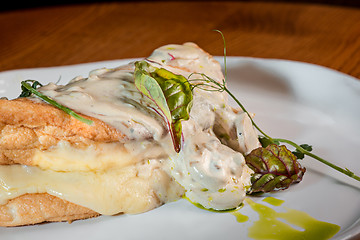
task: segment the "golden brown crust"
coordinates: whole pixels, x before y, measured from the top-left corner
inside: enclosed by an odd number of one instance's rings
[[[13,226],[30,225],[45,222],[53,222],[66,221],[70,222],[76,220],[85,219],[101,215],[89,209],[69,202],[45,193],[38,194],[26,194],[13,199],[6,204],[0,206],[0,226]]]
[[[112,142],[124,140],[124,136],[115,129],[97,119],[86,117],[94,121],[94,125],[90,126],[77,120],[60,110],[50,105],[25,98],[12,100],[0,99],[0,165],[19,164],[32,165],[32,157],[36,149],[45,150],[57,144],[60,140],[64,140],[78,147],[87,146],[99,142]],[[35,224],[43,222],[62,221],[70,221],[98,216],[99,214],[89,209],[82,207],[46,193],[39,194],[26,194],[13,199],[4,205],[0,205],[0,226],[15,226]]]
[[[94,125],[90,126],[72,117],[60,110],[50,105],[44,103],[36,102],[26,98],[19,98],[21,99],[9,100],[0,99],[0,165],[15,164],[20,164],[31,165],[31,158],[35,149],[45,150],[52,146],[56,145],[60,140],[64,140],[78,147],[87,146],[95,142],[112,142],[125,140],[124,135],[119,132],[114,128],[97,119],[85,116],[93,121]]]

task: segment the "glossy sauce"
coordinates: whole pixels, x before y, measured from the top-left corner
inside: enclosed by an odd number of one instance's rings
[[[38,153],[35,167],[27,168],[14,167],[11,171],[14,176],[21,176],[22,182],[9,177],[5,166],[0,166],[0,173],[5,181],[0,189],[0,201],[5,202],[13,196],[26,193],[47,192],[83,206],[86,206],[103,214],[113,214],[124,211],[125,207],[116,206],[116,202],[121,206],[123,202],[130,202],[138,194],[144,200],[134,212],[139,212],[149,210],[164,202],[173,200],[184,192],[189,199],[205,207],[219,210],[233,208],[239,206],[245,198],[246,189],[250,184],[250,176],[252,172],[246,165],[242,152],[250,150],[259,146],[259,142],[250,137],[240,140],[230,148],[223,143],[212,130],[214,126],[221,128],[225,134],[237,136],[236,131],[242,131],[247,137],[256,135],[252,125],[242,123],[250,121],[241,113],[236,113],[228,105],[224,92],[212,92],[194,88],[194,101],[189,120],[183,122],[183,148],[179,155],[175,152],[165,123],[156,112],[156,106],[136,89],[133,75],[134,63],[114,69],[100,69],[91,72],[88,78],[76,77],[65,86],[50,84],[37,89],[58,102],[80,113],[97,118],[116,128],[126,136],[120,144],[118,154],[127,153],[126,157],[116,157],[116,152],[107,157],[108,150],[99,150],[99,163],[91,157],[78,161],[82,153],[71,154],[74,150],[66,143],[54,147],[50,150]],[[218,81],[223,79],[219,63],[215,61],[206,53],[194,44],[189,43],[182,45],[167,45],[156,50],[147,60],[155,66],[165,68],[177,74],[181,74],[187,77],[192,73],[204,73]],[[139,184],[130,185],[125,192],[136,192],[129,197],[119,193],[125,189],[116,189],[130,182],[137,182],[133,179],[139,180]],[[147,156],[143,148],[145,144],[147,150],[159,149],[159,156]],[[156,181],[150,180],[158,168],[162,176]],[[79,187],[73,186],[66,179],[85,183]],[[97,191],[111,200],[112,204],[107,204],[104,198],[99,198]],[[147,162],[153,163],[148,170],[143,169]],[[139,172],[144,172],[145,179],[138,179]],[[103,169],[106,164],[114,167]],[[127,177],[126,168],[132,175]],[[151,199],[149,203],[145,204],[146,199]],[[56,164],[52,163],[55,155]],[[155,182],[149,186],[148,181]],[[244,150],[239,146],[247,146]],[[121,183],[118,187],[115,182]],[[90,185],[85,182],[95,183]]]
[[[235,216],[237,222],[242,223],[247,222],[249,219],[249,217],[241,213],[240,209],[244,206],[242,204],[242,207],[241,207],[235,211],[233,211],[230,213],[234,216]]]
[[[272,240],[317,240],[325,240],[330,238],[336,234],[341,228],[337,225],[317,220],[306,213],[298,210],[286,208],[286,212],[277,212],[273,209],[262,204],[254,202],[250,198],[246,198],[246,203],[248,203],[252,210],[258,213],[259,219],[254,222],[252,226],[248,228],[248,237],[257,240],[265,239]],[[275,206],[280,206],[284,201],[271,197],[263,198],[263,201]],[[236,218],[238,222],[244,222],[248,221],[248,217],[239,212],[232,213]]]
[[[148,138],[160,139],[163,135],[165,131],[162,120],[158,116],[152,109],[155,108],[154,104],[146,97],[141,94],[135,87],[132,71],[133,66],[129,65],[121,69],[101,69],[91,72],[88,78],[83,78],[79,77],[72,80],[65,86],[57,85],[52,83],[38,89],[44,94],[54,99],[61,104],[83,114],[97,118],[116,128],[123,133],[131,140],[140,140]]]

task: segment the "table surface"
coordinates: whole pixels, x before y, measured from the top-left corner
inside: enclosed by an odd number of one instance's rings
[[[212,30],[217,29],[223,32],[226,39],[228,55],[286,59],[312,63],[328,67],[356,77],[360,79],[360,8],[355,8],[315,4],[295,3],[243,2],[234,1],[224,2],[159,1],[155,2],[133,2],[115,2],[62,5],[12,10],[0,12],[0,71],[23,68],[46,67],[116,59],[148,56],[157,47],[170,43],[194,42],[213,55],[223,55],[223,43],[220,35]]]
[[[285,3],[222,1],[203,2],[181,1],[133,2],[124,2],[92,3],[54,6],[12,10],[0,12],[0,71],[26,68],[47,67],[82,63],[116,59],[148,56],[154,49],[164,44],[175,43],[194,42],[213,55],[223,55],[223,43],[220,35],[212,30],[217,29],[222,31],[225,36],[227,45],[227,54],[233,56],[245,56],[265,58],[287,59],[317,64],[337,70],[360,79],[360,8],[356,8],[304,3]]]

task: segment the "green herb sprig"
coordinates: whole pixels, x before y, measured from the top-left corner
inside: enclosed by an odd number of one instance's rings
[[[66,107],[62,105],[50,98],[35,89],[40,86],[41,88],[42,84],[40,82],[33,80],[26,80],[21,82],[21,86],[22,92],[19,97],[28,97],[32,95],[30,94],[33,94],[41,99],[46,102],[61,110],[80,121],[89,125],[93,125],[93,121],[85,118],[79,115],[75,112],[67,107]],[[31,85],[28,83],[32,83]]]
[[[175,151],[179,153],[181,149],[182,129],[181,120],[188,120],[193,98],[191,86],[187,79],[181,75],[177,75],[169,71],[162,68],[151,67],[146,61],[135,62],[135,72],[134,70],[135,85],[139,92],[140,92],[149,98],[157,107],[157,111],[164,119],[168,126],[168,128],[172,138]]]
[[[278,145],[281,143],[289,144],[296,149],[292,152],[298,159],[302,159],[306,155],[321,162],[322,163],[360,182],[360,177],[358,176],[347,168],[342,168],[326,160],[321,157],[311,153],[313,147],[305,143],[300,145],[290,140],[281,138],[272,138],[261,129],[254,121],[249,113],[240,101],[233,94],[226,86],[227,75],[226,60],[226,44],[224,36],[222,32],[218,30],[213,30],[221,34],[223,40],[224,48],[224,64],[225,70],[224,79],[220,82],[219,82],[204,74],[200,73],[194,73],[189,76],[189,79],[193,75],[199,75],[201,78],[188,80],[195,83],[191,85],[193,88],[197,87],[201,89],[209,91],[213,91],[226,92],[238,105],[249,117],[253,125],[263,136],[260,136],[259,139],[262,144],[264,148],[269,145],[273,144]]]

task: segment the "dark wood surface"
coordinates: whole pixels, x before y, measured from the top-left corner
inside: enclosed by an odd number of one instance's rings
[[[15,9],[0,12],[0,71],[24,68],[45,67],[135,57],[141,57],[149,55],[153,49],[165,44],[192,41],[214,55],[223,55],[222,39],[219,34],[211,31],[218,28],[225,34],[228,55],[288,59],[312,63],[328,67],[356,77],[360,79],[360,8],[333,5],[302,3],[270,2],[235,1],[223,2],[162,1],[152,2],[113,2],[104,3],[71,4]]]

